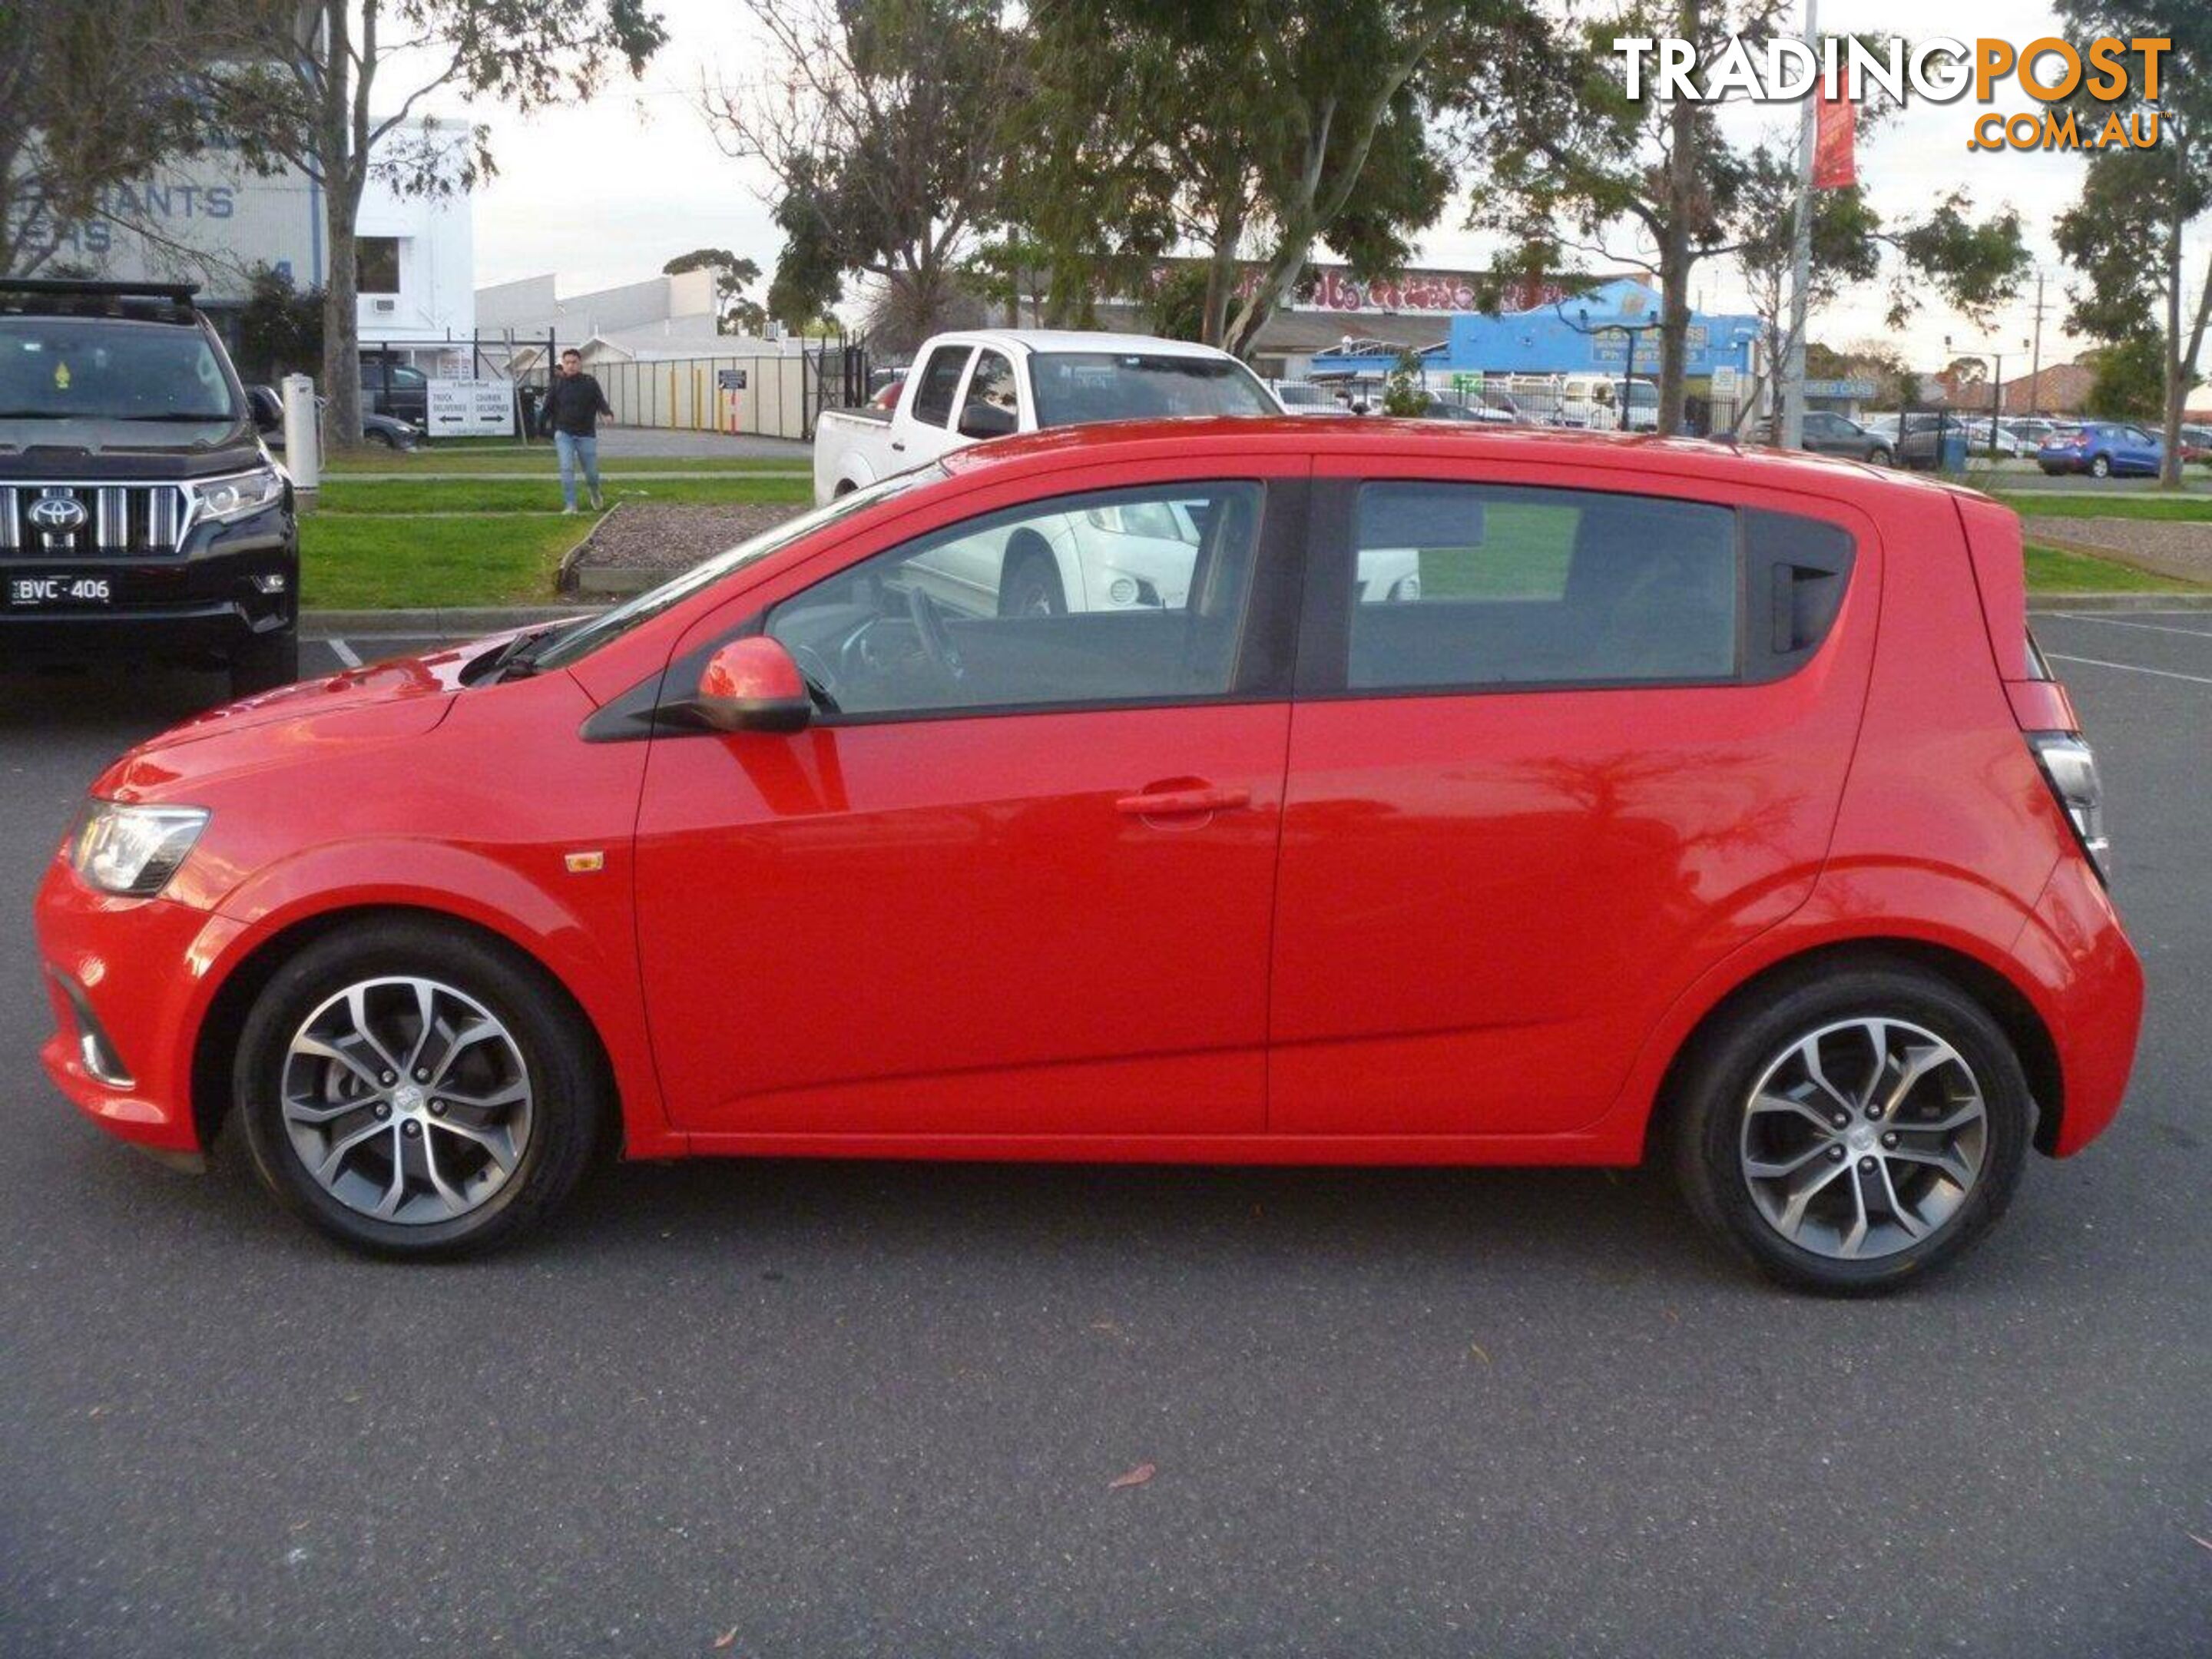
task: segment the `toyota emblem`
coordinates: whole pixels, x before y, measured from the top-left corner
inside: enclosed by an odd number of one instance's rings
[[[31,505],[27,514],[31,524],[40,530],[55,532],[65,532],[80,529],[87,521],[88,514],[83,504],[68,495],[41,496]]]

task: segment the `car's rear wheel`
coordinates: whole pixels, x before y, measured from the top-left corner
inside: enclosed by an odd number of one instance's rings
[[[276,635],[257,636],[234,655],[228,666],[231,696],[234,698],[248,696],[295,682],[300,677],[299,641],[295,631],[289,629]]]
[[[287,1206],[331,1237],[360,1249],[400,1257],[449,1257],[481,1251],[510,1240],[568,1197],[590,1160],[603,1110],[601,1076],[563,994],[532,964],[472,932],[410,919],[380,919],[343,928],[309,946],[279,969],[250,1011],[234,1060],[234,1099],[258,1173]]]
[[[2032,1134],[2033,1100],[2010,1040],[1981,1006],[1949,982],[1907,964],[1880,962],[1786,982],[1730,1015],[1699,1041],[1677,1086],[1674,1152],[1678,1175],[1693,1210],[1771,1277],[1796,1288],[1836,1294],[1884,1292],[1957,1257],[1998,1219],[2015,1188]]]
[[[2093,477],[2101,479],[2112,477],[2112,463],[2109,455],[2099,454],[2093,458],[2089,470]]]

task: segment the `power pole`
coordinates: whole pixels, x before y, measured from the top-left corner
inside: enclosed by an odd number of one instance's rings
[[[2031,405],[2029,413],[2032,417],[2039,414],[2039,368],[2040,337],[2045,311],[2045,275],[2039,268],[2034,311],[2030,384]]]
[[[1790,321],[1783,377],[1783,398],[1780,442],[1784,448],[1798,448],[1802,442],[1807,326],[1813,207],[1813,179],[1816,140],[1818,85],[1806,97],[1801,125],[1800,188],[1794,232]],[[1817,0],[1805,0],[1805,39],[1808,46],[1818,58]]]

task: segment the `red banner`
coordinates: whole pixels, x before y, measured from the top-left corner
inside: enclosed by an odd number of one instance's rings
[[[1815,189],[1848,188],[1856,182],[1854,140],[1855,106],[1848,100],[1819,95],[1815,112],[1815,136],[1812,180]]]

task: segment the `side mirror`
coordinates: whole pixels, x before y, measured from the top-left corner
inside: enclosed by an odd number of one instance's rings
[[[793,732],[805,728],[812,719],[813,705],[802,674],[791,653],[779,641],[766,635],[753,635],[728,641],[713,654],[702,672],[690,709],[703,724],[717,731]]]
[[[963,407],[958,427],[959,435],[981,440],[1012,434],[1018,431],[1018,421],[1015,412],[998,405],[979,401],[971,401]]]
[[[247,399],[253,421],[259,432],[267,433],[281,429],[283,422],[281,400],[270,388],[257,386],[247,389]]]

